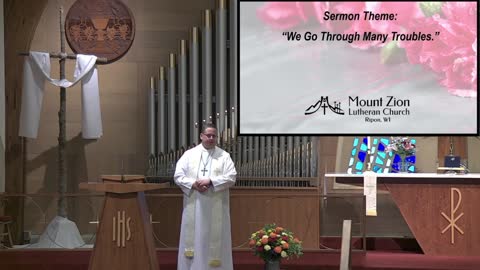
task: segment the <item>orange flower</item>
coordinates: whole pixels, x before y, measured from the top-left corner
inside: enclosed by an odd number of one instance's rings
[[[262,237],[261,242],[263,245],[267,244],[269,239],[267,238],[263,238]]]
[[[294,238],[294,242],[296,243],[300,243],[300,240],[298,238]]]
[[[282,244],[282,248],[284,249],[288,249],[289,248],[289,244],[286,242]]]
[[[277,236],[277,234],[273,232],[271,233],[270,233],[269,237],[272,238],[276,238]]]
[[[252,247],[256,245],[256,241],[254,239],[250,239],[249,244],[250,247]]]
[[[280,246],[278,246],[274,248],[274,252],[278,254],[280,254],[282,251],[282,247]]]
[[[284,230],[282,227],[276,227],[275,230],[276,233],[279,234]]]

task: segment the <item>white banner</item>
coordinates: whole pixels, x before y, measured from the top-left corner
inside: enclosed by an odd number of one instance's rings
[[[377,216],[377,175],[375,172],[371,171],[367,171],[363,173],[364,177],[364,194],[366,197],[366,216]]]

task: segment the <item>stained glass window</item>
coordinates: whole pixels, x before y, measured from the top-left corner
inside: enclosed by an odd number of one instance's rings
[[[401,156],[392,152],[387,152],[386,149],[390,142],[390,138],[386,137],[370,137],[371,152],[372,170],[377,173],[397,173],[401,171],[415,172],[416,155],[407,156],[403,161]],[[349,161],[347,173],[352,174],[361,174],[366,168],[368,162],[366,162],[367,156],[367,137],[354,137],[351,154]],[[411,137],[411,143],[416,144],[416,140]]]

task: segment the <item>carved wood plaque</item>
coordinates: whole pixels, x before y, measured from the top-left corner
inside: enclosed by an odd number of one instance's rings
[[[77,0],[68,11],[65,22],[65,28],[66,38],[72,50],[78,54],[88,54],[106,58],[109,64],[119,59],[126,54],[133,42],[135,34],[135,27],[134,18],[129,8],[121,0]]]

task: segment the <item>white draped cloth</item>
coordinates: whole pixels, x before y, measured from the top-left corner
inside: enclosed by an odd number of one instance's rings
[[[216,147],[210,150],[205,149],[201,144],[184,153],[177,163],[174,178],[175,182],[182,190],[184,194],[182,220],[179,246],[178,263],[178,270],[233,270],[229,198],[229,188],[235,184],[236,172],[233,162],[229,154],[220,148]],[[206,192],[199,192],[192,188],[195,181],[207,178],[211,178],[211,186]]]
[[[44,92],[44,86],[46,81],[56,86],[68,88],[73,86],[82,81],[82,137],[86,139],[95,139],[100,138],[103,134],[101,119],[98,80],[98,75],[96,67],[96,56],[78,54],[74,74],[74,81],[71,82],[65,79],[60,80],[50,78],[50,57],[49,53],[37,52],[30,52],[30,54],[25,60],[23,74],[23,89],[20,121],[19,136],[30,138],[35,138],[37,137]]]

